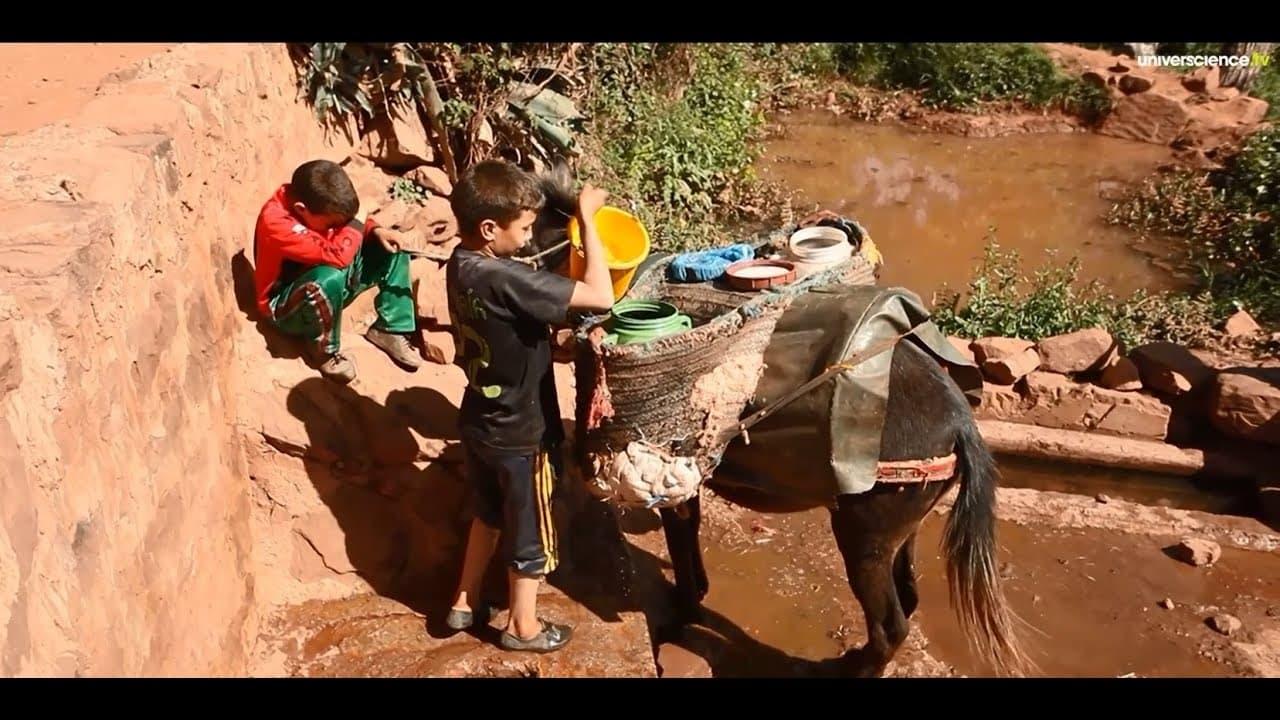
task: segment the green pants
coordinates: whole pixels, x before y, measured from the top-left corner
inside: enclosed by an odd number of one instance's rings
[[[273,323],[285,333],[304,337],[314,342],[320,351],[328,356],[340,350],[341,312],[360,294],[376,285],[378,289],[375,305],[378,318],[374,326],[392,333],[408,333],[415,330],[416,325],[409,267],[409,256],[403,253],[389,253],[377,242],[366,242],[351,264],[344,269],[320,264],[307,268],[287,283],[281,283],[271,292],[270,301]]]

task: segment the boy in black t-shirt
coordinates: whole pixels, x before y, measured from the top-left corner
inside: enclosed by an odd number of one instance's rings
[[[533,223],[546,200],[538,179],[505,161],[487,161],[468,168],[452,191],[451,201],[462,242],[447,262],[446,281],[457,352],[455,361],[468,375],[459,420],[474,513],[457,595],[445,623],[457,631],[488,620],[488,608],[478,602],[480,583],[501,535],[510,585],[510,617],[500,642],[505,649],[550,652],[566,645],[572,628],[536,617],[537,584],[558,562],[550,501],[555,478],[550,457],[563,439],[551,360],[550,325],[564,323],[570,310],[607,311],[614,301],[609,273],[593,219],[608,194],[588,184],[578,197],[578,216],[586,259],[585,280],[577,281],[509,259],[531,240]]]

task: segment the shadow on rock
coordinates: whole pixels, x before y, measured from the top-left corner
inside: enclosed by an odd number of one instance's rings
[[[253,265],[243,248],[231,258],[231,267],[237,306],[244,315],[245,319],[253,323],[264,339],[267,350],[273,358],[294,359],[302,358],[298,341],[276,329],[271,323],[262,318],[256,305],[256,292]]]
[[[381,595],[397,600],[427,617],[429,622],[442,618],[456,580],[469,516],[465,508],[465,491],[460,464],[444,462],[416,463],[419,445],[410,430],[408,418],[353,390],[318,378],[308,378],[290,390],[286,405],[291,413],[304,423],[309,441],[307,474],[342,531],[345,559],[323,558],[332,571],[356,573]],[[324,556],[314,539],[307,539]],[[350,568],[336,565],[348,561]]]
[[[304,423],[308,439],[307,474],[342,531],[342,549],[326,554],[322,543],[302,533],[332,572],[355,572],[379,594],[402,603],[426,617],[427,633],[439,638],[456,634],[442,625],[456,586],[471,520],[463,464],[451,461],[417,462],[419,444],[414,432],[428,438],[456,439],[457,409],[440,392],[422,387],[391,392],[386,405],[320,378],[310,378],[293,387],[286,401],[289,412]],[[620,622],[622,613],[642,609],[632,587],[633,576],[626,545],[612,509],[588,496],[585,489],[561,479],[553,507],[561,548],[561,565],[548,579],[549,584],[605,622]],[[500,547],[486,575],[482,598],[497,610],[507,608],[507,578]],[[482,627],[473,633],[482,640],[497,642],[497,631]]]
[[[386,407],[404,419],[408,426],[426,438],[453,441],[459,440],[458,425],[459,409],[439,391],[424,386],[391,391],[387,396]]]

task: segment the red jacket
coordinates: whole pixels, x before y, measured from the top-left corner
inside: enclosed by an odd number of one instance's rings
[[[321,233],[305,227],[297,216],[292,213],[287,195],[288,183],[281,186],[265,204],[259,214],[254,234],[255,282],[257,306],[264,318],[271,318],[269,295],[275,283],[279,279],[284,261],[289,260],[308,266],[324,264],[339,268],[348,266],[359,251],[365,238],[378,225],[371,219],[366,221],[362,230],[350,224]]]

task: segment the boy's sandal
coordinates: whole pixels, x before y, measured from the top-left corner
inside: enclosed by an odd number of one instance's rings
[[[512,651],[525,651],[543,653],[549,653],[560,649],[568,643],[572,635],[572,628],[567,625],[556,624],[540,619],[542,630],[532,638],[525,640],[519,638],[507,631],[503,632],[500,638],[500,644],[502,648]]]

